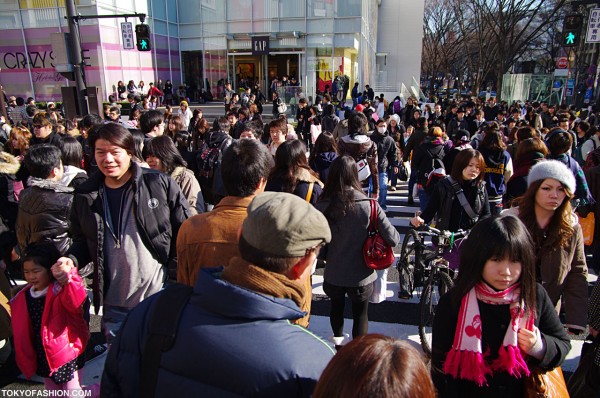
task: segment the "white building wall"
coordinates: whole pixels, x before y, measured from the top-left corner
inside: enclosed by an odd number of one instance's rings
[[[420,78],[423,32],[424,0],[382,0],[378,17],[377,54],[387,53],[387,56],[377,56],[377,77],[381,78],[375,86],[383,91],[394,92],[398,95],[403,84],[408,88],[415,85],[414,81],[419,82]]]

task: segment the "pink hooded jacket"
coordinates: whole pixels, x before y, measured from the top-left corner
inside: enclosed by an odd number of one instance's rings
[[[60,367],[79,356],[84,350],[89,339],[89,327],[83,316],[82,305],[86,297],[86,291],[82,280],[75,267],[69,272],[69,282],[63,286],[56,282],[51,283],[46,296],[45,305],[42,317],[42,327],[41,336],[47,359],[52,374]],[[25,296],[32,286],[28,285],[15,296],[11,302],[12,320],[16,358],[17,365],[28,379],[37,371],[37,356],[33,344],[33,332]]]

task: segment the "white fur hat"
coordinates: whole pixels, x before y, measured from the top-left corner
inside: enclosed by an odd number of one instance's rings
[[[538,163],[531,168],[527,179],[528,187],[534,182],[540,180],[544,180],[550,178],[558,181],[568,188],[571,193],[575,193],[576,183],[575,178],[571,170],[563,163],[557,160],[546,160]]]

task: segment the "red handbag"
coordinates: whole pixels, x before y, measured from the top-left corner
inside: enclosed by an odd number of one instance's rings
[[[368,231],[368,236],[363,247],[363,257],[367,267],[377,270],[385,269],[391,266],[395,260],[393,249],[393,247],[384,240],[379,233],[378,228],[377,208],[374,200],[370,200],[370,213]]]

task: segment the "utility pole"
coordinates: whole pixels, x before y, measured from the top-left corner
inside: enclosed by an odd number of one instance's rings
[[[78,114],[84,116],[88,114],[88,109],[86,100],[87,90],[86,90],[84,65],[82,57],[82,51],[80,43],[78,19],[74,18],[76,13],[74,0],[65,0],[66,11],[70,35],[69,36],[69,42],[71,62],[73,63],[74,79],[77,92],[76,99],[78,103]]]

